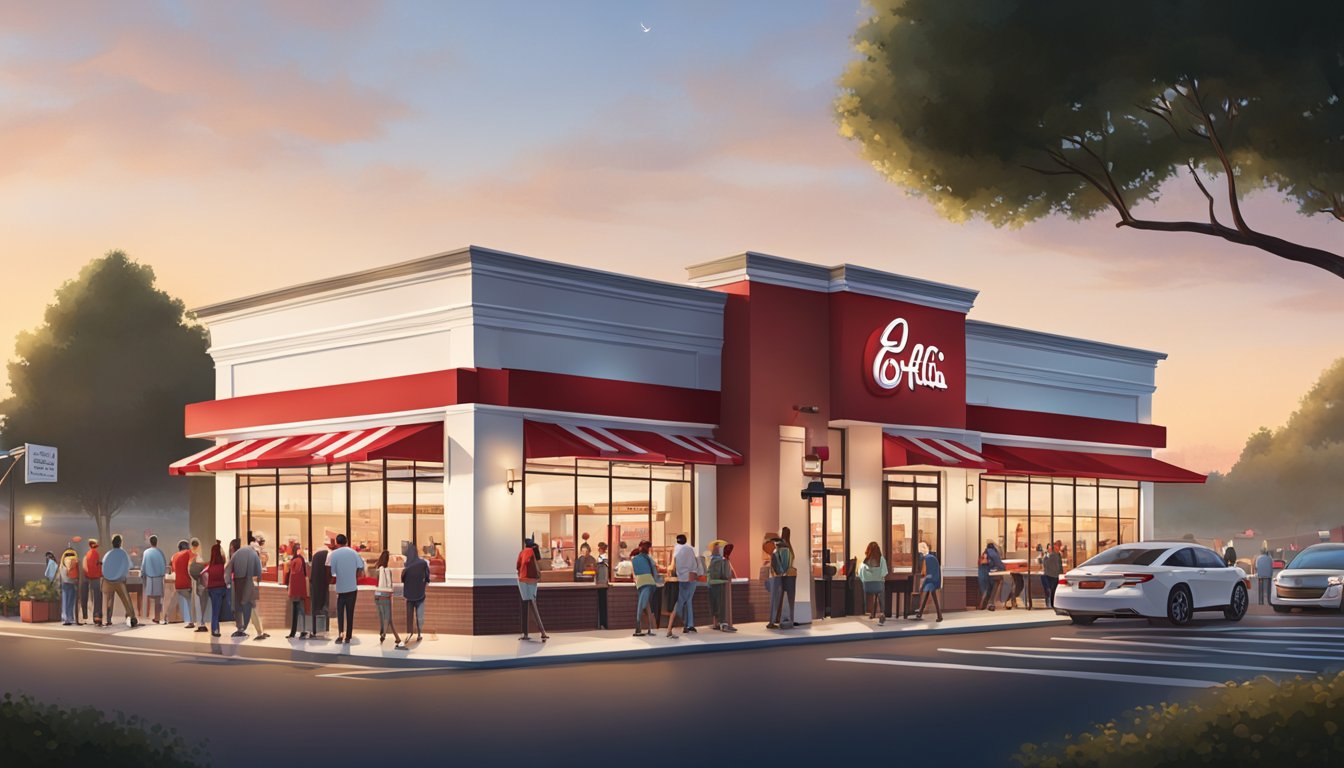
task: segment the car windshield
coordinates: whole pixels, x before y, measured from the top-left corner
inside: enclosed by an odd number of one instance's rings
[[[1344,548],[1330,547],[1332,548],[1310,548],[1299,553],[1292,561],[1288,568],[1297,569],[1321,569],[1344,570]]]
[[[1098,554],[1081,565],[1086,566],[1117,564],[1144,565],[1150,565],[1168,550],[1165,548],[1152,549],[1142,548],[1128,548],[1114,547]]]

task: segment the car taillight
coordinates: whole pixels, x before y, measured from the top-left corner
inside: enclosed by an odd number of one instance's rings
[[[1060,576],[1058,581],[1058,585],[1064,586],[1068,586],[1068,581],[1064,576]]]
[[[1124,580],[1121,586],[1135,586],[1150,581],[1154,578],[1153,574],[1123,574],[1122,577]]]

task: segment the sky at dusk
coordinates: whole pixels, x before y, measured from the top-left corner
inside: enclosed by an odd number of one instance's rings
[[[837,78],[852,55],[848,38],[867,11],[856,1],[775,2],[358,3],[6,3],[0,10],[0,343],[8,358],[15,332],[37,325],[54,289],[90,260],[115,247],[154,267],[161,287],[194,306],[472,244],[670,281],[682,281],[688,265],[748,250],[828,264],[847,262],[980,289],[973,318],[1163,351],[1153,420],[1169,427],[1168,459],[1197,470],[1227,469],[1253,429],[1282,424],[1320,372],[1343,353],[1344,283],[1322,271],[1200,236],[1116,231],[1109,216],[1083,224],[1054,219],[1013,231],[950,223],[882,179],[837,132],[832,110]],[[1344,227],[1264,194],[1249,199],[1246,216],[1261,231],[1333,250],[1344,248]],[[1171,188],[1163,218],[1201,217],[1203,199],[1187,182]]]

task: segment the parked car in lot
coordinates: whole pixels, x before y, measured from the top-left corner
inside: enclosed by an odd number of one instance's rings
[[[1247,574],[1242,568],[1226,565],[1221,556],[1209,548],[1188,542],[1141,542],[1116,546],[1099,554],[1061,576],[1055,598],[1055,613],[1069,616],[1074,624],[1091,624],[1098,618],[1147,618],[1184,626],[1197,611],[1221,611],[1226,619],[1239,622],[1249,606]]]
[[[1275,575],[1270,599],[1275,612],[1286,613],[1294,607],[1330,609],[1344,611],[1344,543],[1323,543],[1310,546],[1298,553],[1285,569]]]

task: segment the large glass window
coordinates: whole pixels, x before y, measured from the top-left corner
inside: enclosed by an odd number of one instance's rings
[[[524,477],[523,535],[533,537],[542,549],[542,581],[570,581],[576,578],[574,567],[584,543],[589,544],[589,554],[595,558],[601,553],[600,543],[608,546],[608,558],[614,564],[628,558],[641,540],[651,541],[654,560],[662,569],[668,567],[677,534],[685,534],[694,542],[693,517],[693,468],[688,465],[656,465],[565,459],[528,461]]]
[[[893,571],[909,571],[915,566],[919,543],[929,544],[930,550],[942,556],[940,550],[941,473],[886,473],[884,485],[887,496],[884,527],[887,539],[883,547]],[[1002,528],[1002,503],[1001,498],[995,507],[998,513],[999,528]]]
[[[346,534],[350,544],[372,564],[386,547],[391,552],[393,568],[402,565],[401,542],[418,541],[430,562],[432,580],[443,581],[445,570],[439,546],[443,540],[443,469],[441,464],[381,461],[349,465],[343,464],[242,473],[237,478],[238,517],[239,531],[264,537],[263,558],[265,579],[277,580],[296,543],[310,556],[315,548],[334,546],[336,535]],[[438,558],[428,555],[432,549]]]
[[[1038,570],[1041,556],[1053,542],[1059,543],[1065,571],[1114,545],[1139,541],[1139,486],[1136,482],[1085,478],[1031,477],[999,477],[984,475],[981,479],[980,548],[989,538],[998,542],[1005,560],[1022,560],[1028,571]]]

